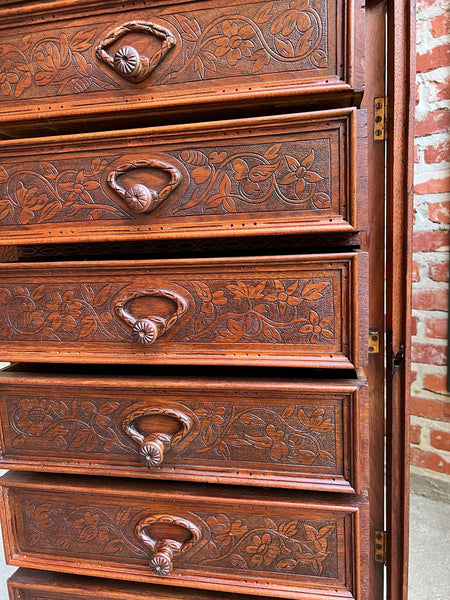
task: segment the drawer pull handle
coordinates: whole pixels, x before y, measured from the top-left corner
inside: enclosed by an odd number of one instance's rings
[[[137,538],[146,546],[150,549],[151,553],[149,563],[150,567],[154,574],[161,576],[166,576],[171,574],[173,569],[173,556],[189,549],[201,539],[202,535],[201,531],[195,524],[188,520],[180,517],[169,515],[154,515],[144,519],[137,524],[135,530]]]
[[[116,314],[128,324],[132,329],[132,334],[135,341],[142,344],[152,344],[162,335],[175,325],[179,320],[188,310],[188,304],[186,300],[177,294],[166,290],[153,289],[134,291],[126,294],[117,301],[114,307]],[[144,318],[139,318],[133,315],[128,309],[127,304],[134,299],[147,297],[156,297],[167,298],[173,301],[176,305],[176,309],[174,313],[166,317],[158,316],[151,316]]]
[[[133,212],[140,213],[147,213],[151,212],[177,188],[181,181],[182,177],[180,172],[174,167],[164,162],[157,160],[151,160],[141,159],[123,165],[112,171],[108,176],[107,181],[111,188],[125,201],[127,205]],[[122,186],[119,179],[122,174],[141,168],[149,168],[158,169],[166,172],[169,176],[169,182],[159,191],[154,190],[141,183],[134,183],[127,190]]]
[[[138,410],[128,415],[122,424],[122,428],[127,435],[139,445],[139,454],[144,463],[148,468],[158,466],[163,462],[165,452],[169,450],[187,436],[192,429],[193,423],[191,419],[185,414],[178,410],[167,408],[149,408],[144,410]],[[140,432],[138,423],[139,419],[151,416],[161,416],[170,417],[176,420],[179,426],[179,430],[172,434],[157,432],[151,433],[146,435]]]
[[[96,56],[123,78],[132,83],[139,83],[147,79],[163,60],[167,54],[176,45],[176,40],[172,33],[163,27],[153,23],[141,21],[134,21],[122,25],[111,32],[104,39],[96,48]],[[108,52],[108,49],[121,38],[129,33],[135,33],[133,32],[144,33],[162,40],[160,47],[155,53],[150,56],[141,56],[137,50],[133,47],[128,45],[121,46],[113,55]]]

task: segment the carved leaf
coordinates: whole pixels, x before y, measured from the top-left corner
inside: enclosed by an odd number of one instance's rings
[[[123,549],[123,542],[119,539],[116,539],[109,541],[104,548],[103,551],[106,554],[116,554],[122,551]]]
[[[251,413],[246,413],[240,417],[240,420],[245,424],[258,424],[265,425],[265,421],[256,415]]]
[[[102,415],[107,415],[111,414],[119,407],[119,403],[116,401],[109,401],[111,402],[106,402],[101,405],[98,409],[98,413]]]
[[[25,436],[17,436],[12,442],[11,446],[14,448],[19,448],[23,446],[25,442],[26,439]]]
[[[72,51],[78,52],[82,52],[90,49],[92,44],[91,45],[91,41],[96,31],[92,30],[88,31],[84,31],[80,29],[75,33],[71,39],[70,44]]]
[[[32,80],[31,75],[29,72],[25,72],[20,78],[17,84],[15,91],[15,97],[18,98],[22,95],[25,90],[31,86]]]
[[[84,527],[81,532],[77,541],[87,543],[93,541],[97,536],[97,528],[93,525],[89,525],[85,527]]]
[[[195,150],[183,150],[180,155],[181,159],[186,162],[190,164],[195,166],[206,165],[208,162],[207,156],[203,153],[199,151]]]
[[[68,550],[69,549],[71,545],[71,541],[69,537],[67,536],[62,536],[58,538],[57,537],[56,544],[57,546],[64,550]]]
[[[297,564],[296,560],[290,559],[282,559],[276,564],[277,568],[281,569],[285,571],[289,571],[295,568]]]
[[[213,531],[217,533],[221,533],[229,531],[231,527],[230,521],[226,515],[222,514],[218,514],[216,517],[212,516],[207,518],[207,523],[211,529]]]
[[[9,216],[12,212],[12,208],[11,204],[9,200],[5,198],[1,199],[0,200],[0,220],[2,220]]]
[[[211,557],[211,558],[215,558],[219,556],[220,555],[220,551],[216,545],[215,546],[214,542],[210,541],[208,544],[208,550]]]
[[[201,34],[200,26],[196,19],[190,19],[180,13],[178,16],[177,14],[177,19],[180,24],[182,28],[183,34],[183,38],[188,41],[192,42],[196,42]]]
[[[132,511],[131,507],[122,510],[118,512],[116,518],[116,522],[118,527],[121,527],[128,524],[129,522]]]
[[[94,317],[90,315],[87,315],[81,319],[82,327],[78,336],[79,340],[93,333],[97,330],[97,324]]]
[[[293,405],[289,405],[291,406],[286,407],[282,413],[282,418],[287,419],[293,415],[295,411],[295,406]]]
[[[323,297],[322,291],[329,285],[329,282],[318,282],[314,283],[313,281],[309,281],[304,287],[301,293],[301,297],[306,300],[317,300]]]
[[[41,539],[41,535],[39,533],[35,532],[31,534],[28,539],[28,544],[29,546],[33,546],[37,544],[40,540]]]
[[[276,144],[269,147],[264,154],[264,157],[268,160],[273,160],[277,158],[278,158],[280,151],[281,151],[282,143],[278,143],[280,144]]]
[[[277,49],[281,56],[290,58],[294,57],[295,52],[294,47],[290,41],[289,40],[285,40],[278,38],[274,38],[275,45]]]
[[[101,288],[100,289],[95,296],[93,303],[96,307],[103,305],[106,302],[110,295],[112,287],[112,284],[107,284]]]
[[[236,554],[232,554],[230,558],[231,561],[234,566],[246,569],[248,569],[248,564],[246,560],[240,555]]]
[[[272,13],[271,14],[273,3],[267,3],[262,5],[256,13],[254,17],[254,22],[257,24],[263,24],[270,20]]]

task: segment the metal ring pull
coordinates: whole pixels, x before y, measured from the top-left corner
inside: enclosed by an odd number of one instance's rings
[[[188,310],[188,304],[186,300],[176,293],[164,290],[156,289],[149,289],[145,290],[139,290],[130,292],[121,297],[115,304],[114,309],[117,315],[122,319],[131,327],[134,340],[139,343],[144,344],[152,344],[162,335],[175,325],[179,320]],[[176,304],[176,308],[175,313],[167,317],[157,316],[151,316],[144,318],[139,318],[133,315],[128,309],[127,304],[134,299],[147,297],[158,297],[170,299]]]
[[[133,412],[126,417],[122,423],[122,428],[127,435],[139,445],[139,454],[144,463],[148,468],[160,465],[163,461],[165,452],[169,450],[187,436],[192,429],[193,423],[191,419],[184,413],[176,409],[152,407],[144,410],[140,409]],[[172,434],[168,434],[160,432],[153,432],[147,435],[140,432],[137,424],[138,420],[149,416],[161,416],[170,417],[176,420],[179,425],[179,430]]]
[[[169,30],[157,24],[143,21],[132,21],[124,24],[113,31],[96,47],[96,56],[123,78],[132,83],[140,83],[150,76],[163,60],[167,54],[176,45],[176,39]],[[135,48],[126,44],[120,48],[112,56],[107,50],[118,40],[127,34],[134,32],[138,32],[153,36],[163,40],[160,47],[152,56],[141,56]]]
[[[147,213],[151,212],[177,188],[181,181],[182,177],[179,171],[174,167],[162,161],[156,160],[139,159],[122,165],[113,171],[108,175],[107,181],[110,186],[126,203],[131,210],[137,213]],[[120,176],[133,170],[142,168],[153,168],[161,170],[169,174],[169,183],[163,187],[160,191],[153,190],[141,183],[136,183],[125,189],[120,183]]]

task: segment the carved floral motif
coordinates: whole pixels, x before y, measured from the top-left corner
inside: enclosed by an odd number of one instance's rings
[[[206,11],[188,16],[180,14],[166,17],[168,22],[175,27],[182,42],[180,55],[168,74],[162,80],[163,82],[185,80],[190,73],[200,79],[219,77],[232,73],[247,74],[264,73],[290,69],[291,64],[295,70],[322,69],[328,67],[327,46],[324,36],[323,20],[327,20],[326,2],[318,0],[292,0],[288,2],[271,2],[257,3],[253,6],[247,5],[243,14],[233,13],[232,9],[218,11],[214,13]]]
[[[198,458],[203,461],[222,459],[236,463],[251,456],[253,464],[266,463],[296,465],[303,467],[320,466],[336,471],[336,415],[333,407],[271,403],[267,408],[246,403],[233,404],[208,401],[194,401],[188,405],[180,405],[181,409],[192,415],[193,420],[197,419],[196,436],[190,436],[183,448],[175,447],[168,456],[164,458],[164,464],[182,461],[183,457]],[[35,396],[16,398],[8,395],[7,408],[12,448],[25,450],[50,448],[72,454],[103,452],[114,455],[137,456],[139,447],[124,435],[120,426],[119,410],[126,410],[124,403],[113,400],[92,401],[81,398],[72,399]],[[128,410],[134,410],[131,402]]]
[[[183,340],[191,343],[208,341],[227,343],[248,342],[286,343],[290,342],[316,344],[329,344],[334,338],[333,320],[334,322],[333,281],[330,277],[321,279],[257,280],[246,280],[192,281],[191,286],[196,297],[196,313],[193,327]],[[313,309],[314,303],[319,303],[322,308]],[[320,303],[326,297],[326,303]]]
[[[66,289],[62,286],[46,284],[24,286],[18,285],[11,285],[0,288],[0,339],[20,339],[25,336],[29,339],[37,339],[54,341],[81,340],[129,340],[129,334],[121,324],[112,317],[111,299],[122,286],[107,283],[98,285],[80,284],[71,284],[70,289]]]
[[[307,573],[309,564],[313,575],[324,575],[324,564],[336,548],[336,525],[330,522],[308,523],[302,520],[288,520],[254,517],[245,520],[229,518],[225,513],[207,517],[207,522],[212,536],[208,545],[209,558],[200,560],[200,564],[217,564],[223,567],[228,566],[248,570],[256,570],[276,572],[298,572]],[[330,576],[330,568],[325,575]]]
[[[150,81],[154,85],[205,80],[228,76],[273,73],[285,71],[314,71],[328,68],[328,41],[325,34],[328,17],[326,0],[284,0],[275,2],[256,2],[245,5],[245,11],[240,6],[198,10],[187,13],[158,14],[158,22],[169,30],[178,40],[179,52],[168,66],[160,65]],[[125,85],[110,79],[94,54],[96,44],[114,26],[113,22],[103,22],[100,26],[62,27],[49,32],[27,33],[18,39],[18,35],[4,37],[0,46],[0,101],[14,99],[87,93],[117,89]],[[127,45],[126,34],[122,44]]]
[[[337,523],[330,521],[264,517],[257,515],[234,516],[221,513],[209,513],[198,509],[188,515],[201,525],[202,536],[206,543],[197,544],[176,558],[175,573],[178,564],[210,569],[217,566],[256,572],[281,573],[337,577]],[[79,551],[88,556],[96,556],[145,559],[148,555],[134,538],[133,530],[136,523],[148,516],[149,511],[143,507],[89,506],[64,500],[47,502],[27,498],[21,501],[22,514],[25,528],[25,548],[41,549],[46,551],[75,553]]]
[[[119,86],[99,69],[93,57],[93,45],[97,32],[93,29],[83,29],[67,28],[43,38],[38,34],[26,34],[18,40],[16,35],[12,38],[4,37],[0,47],[0,99],[36,97],[40,95],[39,88],[51,88],[51,94],[58,96],[94,91],[115,89]]]
[[[188,210],[192,214],[205,212],[215,214],[254,211],[259,212],[268,210],[269,206],[272,210],[323,210],[331,207],[329,174],[320,174],[318,169],[329,169],[329,141],[314,140],[309,142],[309,150],[302,154],[302,150],[307,146],[279,143],[260,147],[242,146],[231,151],[225,150],[185,150],[180,153],[180,157],[195,185],[195,191],[184,203],[180,202],[173,210],[174,216]],[[313,168],[315,160],[315,152],[313,146],[319,147],[322,142],[327,157],[319,161],[320,167]]]
[[[0,165],[0,223],[5,224],[18,223],[23,225],[53,222],[81,221],[102,219],[130,219],[129,214],[119,206],[103,191],[102,180],[113,157],[84,160],[77,159],[78,168],[73,169],[73,161],[60,161],[19,164],[19,169]]]

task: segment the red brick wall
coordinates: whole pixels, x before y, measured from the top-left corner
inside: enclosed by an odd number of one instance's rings
[[[450,55],[449,16],[447,0],[417,0],[417,71],[415,141],[415,217],[413,251],[413,312],[411,416],[411,462],[412,474],[429,476],[444,483],[450,479],[450,396],[447,392],[447,367],[449,247],[450,201],[450,101]]]

